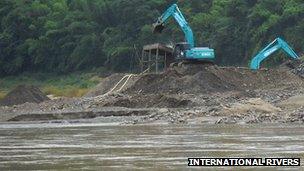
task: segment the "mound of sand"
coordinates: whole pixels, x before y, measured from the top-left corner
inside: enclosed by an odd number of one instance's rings
[[[269,103],[258,98],[252,98],[250,99],[245,101],[241,103],[238,103],[240,102],[233,104],[231,107],[223,109],[222,113],[227,114],[240,114],[247,113],[250,111],[260,112],[265,113],[270,113],[277,112],[281,111],[281,109],[277,107],[276,107]]]
[[[19,85],[5,96],[0,102],[0,105],[5,106],[11,106],[21,104],[28,102],[33,103],[39,103],[50,99],[37,87],[28,85]]]

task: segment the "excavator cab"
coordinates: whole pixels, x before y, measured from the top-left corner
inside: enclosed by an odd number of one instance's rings
[[[174,57],[177,59],[185,59],[186,57],[186,50],[190,50],[191,49],[190,45],[186,42],[182,42],[175,44],[173,52]]]

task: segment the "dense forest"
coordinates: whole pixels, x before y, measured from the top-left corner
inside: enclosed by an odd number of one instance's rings
[[[208,46],[216,50],[217,63],[225,65],[247,65],[251,57],[272,40],[279,36],[287,40],[299,54],[304,52],[304,0],[298,0],[185,0],[174,1],[170,0],[0,0],[0,75],[12,75],[24,72],[43,72],[64,73],[102,67],[115,71],[127,71],[138,62],[135,53],[145,44],[158,42],[169,43],[183,41],[184,36],[177,24],[171,19],[162,35],[153,35],[151,31],[151,25],[170,4],[177,2],[194,31],[197,46]],[[281,58],[279,53],[276,59]]]

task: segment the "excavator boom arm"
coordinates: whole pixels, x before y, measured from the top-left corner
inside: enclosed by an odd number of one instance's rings
[[[194,39],[193,32],[191,28],[187,22],[185,18],[179,9],[177,5],[178,4],[174,4],[166,10],[162,15],[162,16],[158,18],[157,22],[153,24],[154,27],[153,32],[156,33],[161,33],[164,27],[164,23],[172,16],[174,18],[181,28],[185,35],[186,40],[187,42],[190,46],[192,49],[194,46]]]
[[[298,56],[292,49],[283,39],[279,38],[276,39],[268,45],[255,56],[252,60],[250,66],[251,69],[256,70],[260,68],[260,63],[267,58],[272,54],[277,51],[277,50],[282,49],[292,58],[294,59],[298,59],[299,58]]]
[[[296,59],[300,57],[295,53],[295,52],[286,42],[281,39],[279,39],[279,44],[281,44],[282,49],[293,58]]]

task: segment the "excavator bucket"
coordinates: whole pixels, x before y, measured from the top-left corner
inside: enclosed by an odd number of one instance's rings
[[[164,28],[164,24],[157,22],[153,24],[153,34],[161,33]]]

